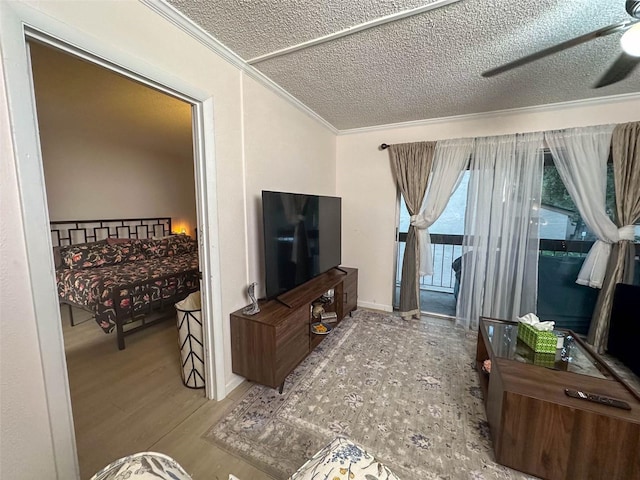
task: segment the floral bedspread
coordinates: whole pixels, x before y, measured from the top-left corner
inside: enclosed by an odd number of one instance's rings
[[[181,297],[199,289],[198,260],[197,252],[127,262],[103,267],[80,269],[64,269],[57,272],[57,287],[60,300],[77,305],[92,311],[99,326],[107,333],[113,331],[116,325],[116,318],[130,318],[135,315],[143,313],[149,309],[150,304],[155,305],[165,301],[168,306],[171,301],[178,301]]]

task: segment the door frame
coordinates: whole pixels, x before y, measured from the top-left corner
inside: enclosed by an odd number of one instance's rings
[[[57,478],[80,478],[59,306],[55,286],[55,277],[46,193],[27,40],[43,42],[186,101],[193,106],[194,166],[203,297],[202,310],[204,331],[206,396],[219,401],[226,396],[220,276],[219,239],[213,116],[214,101],[210,94],[194,87],[169,73],[141,60],[132,54],[103,43],[26,5],[12,2],[0,2],[0,37],[2,69],[4,74],[20,199],[23,235],[26,246],[31,292],[42,365],[45,393]]]

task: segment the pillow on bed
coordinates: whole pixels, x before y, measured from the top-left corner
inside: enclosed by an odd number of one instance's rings
[[[134,239],[124,238],[112,238],[110,237],[106,239],[107,244],[112,245],[131,243]]]
[[[169,242],[165,239],[160,239],[156,240],[152,239],[146,239],[141,241],[141,248],[143,252],[147,258],[159,258],[169,256],[175,253],[169,251]]]
[[[196,244],[194,239],[187,235],[179,234],[181,235],[174,235],[167,238],[170,248],[174,251],[176,255],[179,255],[187,253],[191,253],[196,251]]]
[[[146,258],[142,248],[142,241],[133,239],[127,239],[127,242],[117,243],[115,245],[111,245],[111,248],[115,249],[119,256],[116,263],[127,262],[133,261],[142,260]]]
[[[104,246],[107,244],[106,240],[98,240],[100,241],[93,242],[68,245],[57,246],[53,247],[53,251],[54,263],[56,270],[62,269],[69,268],[68,263],[69,251],[74,250],[78,247],[85,246]]]
[[[148,239],[142,241],[142,250],[148,258],[156,258],[177,255],[181,255],[187,253],[195,252],[196,248],[195,241],[186,235],[173,235],[159,239]]]
[[[145,258],[141,248],[140,241],[135,240],[131,240],[125,244],[110,245],[104,241],[67,246],[60,252],[64,267],[71,269],[79,269],[100,267],[114,265],[119,263],[139,260]]]

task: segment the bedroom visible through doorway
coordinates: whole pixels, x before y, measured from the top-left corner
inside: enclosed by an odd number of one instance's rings
[[[195,237],[198,224],[197,192],[194,165],[194,138],[191,104],[137,82],[97,65],[40,43],[30,42],[31,62],[49,217],[50,221],[128,218],[171,217],[172,232]],[[155,416],[162,418],[179,406],[174,403],[178,398],[185,416],[206,402],[204,390],[191,390],[182,385],[175,314],[165,322],[127,337],[127,350],[118,351],[114,334],[105,334],[94,321],[91,314],[75,308],[76,326],[69,324],[69,311],[66,306],[61,309],[61,316],[78,454],[82,478],[89,476],[110,459],[151,446],[163,432],[162,428],[149,429],[146,423]],[[172,422],[163,422],[169,430]],[[181,415],[172,415],[177,422]]]

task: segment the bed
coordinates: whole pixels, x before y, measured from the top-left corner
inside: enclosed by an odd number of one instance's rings
[[[187,234],[171,235],[171,218],[146,218],[136,219],[59,221],[50,223],[56,268],[56,284],[60,303],[69,306],[71,322],[74,326],[71,307],[81,308],[92,313],[98,325],[107,333],[115,332],[118,348],[125,349],[125,337],[174,315],[173,305],[199,289],[200,277],[196,242]]]

